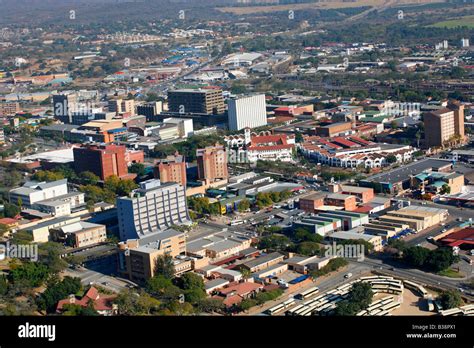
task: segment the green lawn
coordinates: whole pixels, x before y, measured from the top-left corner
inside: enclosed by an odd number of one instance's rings
[[[442,21],[431,25],[428,27],[446,28],[450,29],[452,28],[461,27],[474,28],[474,16],[464,16],[466,17],[461,17],[457,19],[448,20],[446,21]]]
[[[464,274],[460,273],[459,272],[452,269],[448,269],[438,272],[438,275],[444,276],[452,278],[463,278],[464,276]]]

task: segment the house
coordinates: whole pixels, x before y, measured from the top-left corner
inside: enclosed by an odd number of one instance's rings
[[[118,296],[116,295],[108,295],[100,294],[98,290],[94,287],[91,287],[81,299],[77,299],[74,295],[70,295],[69,298],[59,301],[56,308],[56,313],[62,313],[66,309],[65,306],[69,304],[76,305],[86,308],[92,303],[93,308],[101,315],[106,316],[116,315],[118,311],[118,307],[111,302]]]

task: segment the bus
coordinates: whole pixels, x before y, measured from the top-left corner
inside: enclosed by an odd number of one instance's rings
[[[270,308],[266,311],[269,315],[273,315],[278,313],[284,310],[285,308],[286,307],[282,304],[280,304],[275,306],[271,308]]]
[[[244,221],[240,220],[234,220],[232,221],[231,221],[229,225],[232,226],[244,224]]]
[[[295,313],[305,307],[304,305],[299,305],[295,307],[286,311],[285,315],[289,316],[293,316],[297,314]]]
[[[296,295],[295,294],[295,298],[302,300],[312,296],[319,292],[319,288],[318,287],[314,287]]]

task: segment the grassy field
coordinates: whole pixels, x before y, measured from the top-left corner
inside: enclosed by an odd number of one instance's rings
[[[451,269],[448,269],[438,272],[438,276],[439,275],[452,278],[463,278],[465,275],[455,270]]]
[[[442,0],[359,0],[352,2],[347,2],[340,0],[330,0],[323,2],[306,3],[282,5],[256,6],[223,7],[217,9],[217,10],[228,13],[232,13],[238,15],[261,13],[265,13],[294,10],[315,9],[333,9],[348,8],[369,6],[378,8],[387,6],[391,7],[401,5],[412,4],[435,3],[444,1]]]
[[[474,28],[474,16],[464,16],[466,17],[461,17],[457,19],[455,19],[439,22],[432,25],[430,25],[430,27],[443,28],[452,28],[461,27]]]

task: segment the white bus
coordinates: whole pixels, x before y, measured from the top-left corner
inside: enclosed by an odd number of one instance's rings
[[[278,313],[284,310],[285,308],[286,307],[282,304],[280,304],[275,306],[271,308],[270,308],[266,311],[269,315],[273,315]]]
[[[313,287],[299,294],[295,295],[295,298],[302,300],[312,296],[319,292],[319,288],[317,287]]]

